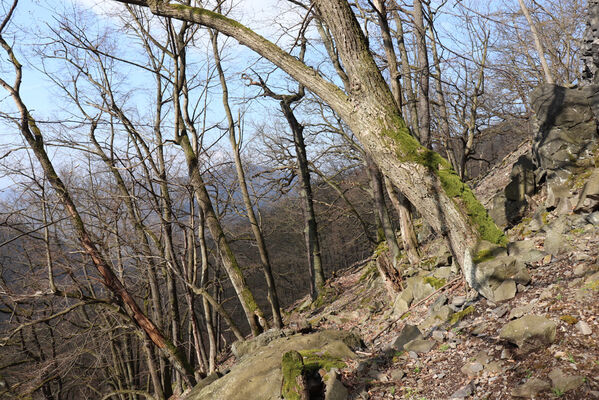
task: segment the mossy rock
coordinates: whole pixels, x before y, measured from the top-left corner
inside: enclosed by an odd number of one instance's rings
[[[303,357],[298,351],[293,350],[285,353],[282,358],[281,365],[281,369],[283,378],[283,382],[281,392],[283,398],[287,400],[302,400],[306,398],[306,393],[307,389],[303,377],[305,365],[304,366]]]
[[[473,313],[474,313],[475,310],[473,306],[468,306],[468,307],[461,311],[454,313],[449,319],[449,323],[450,325],[454,325],[461,321],[462,320],[467,316]]]
[[[447,282],[446,279],[442,278],[436,278],[433,276],[427,276],[422,280],[426,283],[430,285],[435,289],[437,290],[444,286]]]

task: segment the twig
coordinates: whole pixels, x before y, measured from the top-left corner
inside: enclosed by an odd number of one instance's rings
[[[438,289],[432,293],[428,296],[414,304],[406,311],[394,320],[392,321],[384,328],[372,338],[372,343],[381,335],[392,327],[396,323],[407,314],[414,309],[422,304],[441,291],[451,286],[457,282],[462,280],[461,276],[454,279],[448,283]]]

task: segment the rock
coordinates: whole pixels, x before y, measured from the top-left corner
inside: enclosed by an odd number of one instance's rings
[[[464,296],[456,296],[452,298],[451,303],[453,306],[457,307],[461,307],[466,301],[466,297]]]
[[[442,342],[445,340],[445,336],[443,332],[438,330],[434,330],[436,331],[433,331],[431,337],[438,342]]]
[[[397,318],[402,315],[409,310],[409,306],[407,302],[400,296],[402,295],[398,295],[395,300],[393,304],[392,313],[391,315],[395,318]]]
[[[535,302],[531,302],[521,307],[517,307],[511,310],[508,319],[511,320],[513,319],[522,317],[522,316],[531,312],[535,304]]]
[[[492,312],[497,318],[501,318],[502,317],[506,314],[509,309],[510,308],[506,305],[501,305],[503,306],[496,307],[496,308],[492,310]]]
[[[469,382],[469,383],[463,386],[451,395],[450,399],[462,399],[467,397],[471,395],[474,391],[474,386],[473,382]]]
[[[590,224],[595,225],[599,225],[599,211],[595,211],[587,216],[586,219]]]
[[[281,393],[282,397],[289,400],[296,399],[309,399],[309,391],[307,382],[304,376],[304,369],[303,356],[297,351],[293,350],[285,353],[282,358],[282,373],[283,379]]]
[[[344,386],[339,377],[339,372],[335,367],[327,374],[327,378],[325,384],[325,396],[324,400],[347,400],[349,394],[348,389]]]
[[[577,213],[584,212],[591,212],[599,210],[599,168],[595,168],[591,174],[589,178],[585,184],[579,196],[578,201],[573,211]]]
[[[507,247],[508,253],[511,256],[521,256],[537,248],[534,241],[529,239],[523,240],[514,242],[510,242]]]
[[[233,366],[228,374],[199,390],[193,389],[185,400],[237,400],[256,399],[271,400],[280,399],[281,391],[282,373],[281,369],[282,361],[281,354],[285,354],[291,350],[310,353],[309,360],[304,355],[304,361],[306,365],[317,363],[321,360],[329,369],[343,365],[342,359],[357,357],[345,342],[352,342],[356,340],[354,334],[346,332],[328,330],[306,335],[294,335],[275,339],[263,346],[256,348],[254,352],[246,354]]]
[[[410,352],[412,351],[418,353],[427,353],[436,345],[435,341],[420,339],[415,339],[403,345],[405,350]]]
[[[472,362],[466,364],[461,368],[461,372],[471,378],[477,376],[479,372],[483,371],[483,365],[479,362]]]
[[[522,202],[526,201],[526,196],[532,196],[536,191],[535,173],[534,172],[536,168],[530,155],[526,154],[520,156],[512,168],[510,175],[511,180],[505,188],[505,196],[509,201]]]
[[[549,254],[556,256],[567,249],[568,246],[564,239],[563,232],[564,232],[564,228],[562,224],[555,224],[558,226],[552,226],[548,231],[545,238],[544,247],[544,251]]]
[[[590,335],[592,334],[592,330],[590,326],[584,321],[578,321],[575,326],[582,335]]]
[[[445,294],[441,294],[434,302],[429,308],[430,308],[431,312],[434,312],[438,311],[447,303],[448,299],[446,295]]]
[[[404,349],[405,344],[415,339],[421,338],[423,333],[417,328],[419,327],[407,324],[403,329],[399,335],[393,339],[391,346],[394,350],[400,351]]]
[[[390,372],[390,376],[392,381],[398,381],[402,379],[404,377],[405,373],[402,369],[398,368],[396,369],[395,369]]]
[[[452,268],[449,266],[442,266],[444,267],[439,267],[434,270],[433,275],[435,278],[448,280],[452,272]]]
[[[550,344],[555,341],[556,333],[556,323],[544,317],[535,315],[528,315],[508,323],[500,330],[500,338],[517,345],[520,348],[526,350],[533,350],[541,346]]]
[[[420,324],[418,326],[421,331],[425,331],[433,327],[442,325],[444,323],[450,318],[452,312],[449,306],[445,305],[438,310],[432,313]]]
[[[500,253],[500,256],[484,256],[489,253],[479,251],[478,254],[481,261],[477,264],[475,264],[476,259],[472,260],[467,257],[464,263],[465,278],[469,285],[489,300],[496,301],[495,296],[495,290],[505,281],[511,280],[514,284],[509,283],[497,293],[500,295],[506,295],[505,290],[512,287],[515,291],[515,284],[528,284],[530,281],[530,276],[526,268],[524,263],[517,258]]]
[[[245,355],[251,353],[255,351],[259,348],[264,346],[274,340],[286,336],[282,330],[272,329],[265,332],[254,338],[249,339],[244,341],[237,341],[232,344],[231,349],[236,358],[241,358]]]
[[[515,397],[526,398],[534,398],[538,393],[549,390],[552,386],[547,382],[537,378],[530,378],[527,382],[523,384],[518,386],[512,390],[511,395]]]
[[[589,160],[593,155],[593,149],[598,140],[596,118],[593,108],[597,103],[596,95],[597,87],[593,85],[577,88],[567,88],[551,84],[543,84],[535,89],[531,95],[531,105],[535,113],[539,129],[535,134],[533,140],[533,152],[535,164],[539,169],[539,175],[545,175],[549,192],[553,186],[562,184],[567,178],[570,172],[581,165],[581,160]]]
[[[555,368],[549,373],[549,377],[552,382],[552,388],[557,391],[564,393],[569,391],[574,390],[583,385],[585,379],[581,376],[575,375],[567,375],[559,368]]]
[[[500,302],[505,301],[511,299],[515,296],[517,290],[515,281],[511,280],[506,280],[501,283],[493,292],[493,301]]]
[[[487,370],[492,373],[497,374],[501,373],[504,370],[502,366],[501,362],[497,361],[491,361],[485,366],[485,370]]]

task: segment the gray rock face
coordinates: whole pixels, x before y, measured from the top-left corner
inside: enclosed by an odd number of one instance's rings
[[[526,350],[533,350],[539,347],[553,343],[556,336],[556,323],[544,317],[535,315],[528,315],[508,323],[500,330],[500,338],[517,345],[520,348]]]
[[[578,166],[577,162],[582,159],[590,159],[593,150],[598,140],[596,116],[599,115],[599,85],[592,85],[572,89],[550,84],[545,84],[536,88],[531,95],[531,104],[536,114],[537,123],[539,128],[533,139],[533,152],[535,163],[540,171],[539,177],[545,176],[547,183],[548,195],[552,197],[552,192],[566,181],[572,170]],[[554,199],[558,193],[553,193]]]

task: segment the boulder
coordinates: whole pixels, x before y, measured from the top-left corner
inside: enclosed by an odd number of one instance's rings
[[[261,334],[256,337],[243,341],[237,341],[232,344],[231,349],[236,358],[241,358],[247,354],[251,353],[255,351],[259,348],[264,346],[274,340],[285,336],[285,334],[282,330],[272,329]]]
[[[304,367],[310,370],[324,368],[327,372],[334,368],[339,368],[343,359],[356,358],[351,345],[361,341],[353,333],[333,330],[325,330],[313,334],[293,335],[274,339],[265,345],[257,348],[252,352],[245,354],[238,363],[233,366],[228,374],[199,390],[195,388],[183,399],[188,400],[243,400],[250,399],[277,400],[281,399],[282,377],[282,355],[290,351],[299,352],[303,357]]]
[[[581,167],[581,160],[592,160],[593,152],[599,138],[597,132],[597,119],[599,104],[599,85],[590,85],[578,88],[567,88],[551,84],[543,84],[535,89],[531,95],[531,104],[536,116],[538,129],[533,139],[533,154],[535,163],[539,169],[538,177],[545,177],[549,194],[566,181],[577,168]],[[552,199],[556,201],[559,196],[555,192]]]
[[[412,352],[419,353],[426,353],[430,351],[436,344],[436,342],[431,340],[415,339],[405,344],[404,349],[409,352],[414,351]]]
[[[514,289],[516,284],[527,285],[530,281],[530,276],[524,263],[516,257],[506,255],[504,248],[503,251],[495,251],[499,256],[493,256],[494,252],[479,251],[477,259],[482,260],[476,263],[476,259],[472,260],[466,259],[464,265],[465,278],[469,285],[479,293],[491,301],[498,301],[505,300],[507,295]],[[495,291],[506,281],[513,281],[507,283],[497,292]]]
[[[500,338],[516,345],[521,349],[526,350],[533,350],[544,345],[549,345],[555,341],[556,333],[556,323],[544,317],[535,315],[527,315],[506,324],[500,331]]]
[[[579,195],[577,203],[573,211],[579,213],[584,212],[588,213],[599,210],[599,168],[595,168],[591,174],[589,178],[583,187],[580,195]]]

